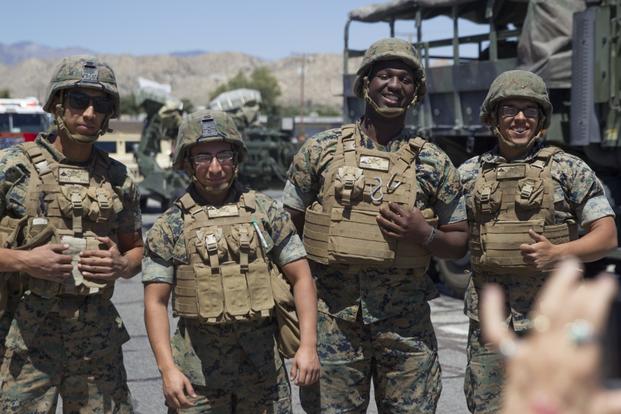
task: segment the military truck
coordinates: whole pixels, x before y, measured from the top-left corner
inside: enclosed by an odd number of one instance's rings
[[[479,110],[491,82],[499,74],[507,70],[519,68],[537,73],[546,81],[554,108],[551,126],[546,139],[583,158],[596,172],[607,188],[609,197],[619,217],[621,196],[621,0],[548,0],[544,1],[512,0],[395,0],[388,3],[359,8],[350,12],[344,31],[343,113],[346,120],[353,121],[361,116],[365,104],[352,93],[356,67],[354,60],[366,51],[350,48],[350,31],[352,23],[388,25],[387,35],[393,36],[406,24],[412,29],[412,42],[419,52],[426,69],[428,93],[423,102],[408,114],[408,124],[444,149],[456,165],[491,148],[496,141],[489,131],[479,120]],[[454,292],[462,292],[467,282],[466,270],[469,262],[467,256],[460,261],[436,261],[437,276]],[[451,23],[452,33],[443,38],[427,40],[424,31],[437,26],[439,17]],[[460,28],[466,22],[481,24],[481,34],[461,35]],[[607,258],[608,262],[621,262],[621,255],[618,250]]]
[[[170,94],[170,85],[160,84],[144,78],[138,78],[139,85],[135,93],[136,103],[146,114],[139,144],[135,149],[134,154],[139,171],[140,178],[138,184],[141,197],[141,208],[146,208],[149,198],[159,202],[162,210],[168,208],[169,204],[184,192],[191,180],[185,173],[172,169],[171,155],[183,112],[183,105],[181,101]]]
[[[260,121],[259,115],[261,100],[260,92],[253,89],[241,88],[222,93],[212,100],[209,105],[210,109],[225,111],[232,115],[238,128],[244,137],[245,142],[248,149],[248,158],[240,167],[240,176],[243,182],[255,189],[260,190],[273,186],[282,187],[286,180],[286,172],[298,147],[291,139],[291,135],[285,132],[264,126]]]

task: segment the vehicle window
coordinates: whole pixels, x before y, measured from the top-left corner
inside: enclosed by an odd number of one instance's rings
[[[103,141],[101,142],[95,142],[96,147],[108,153],[115,154],[118,152],[116,150],[117,142]]]
[[[9,131],[10,127],[9,117],[10,115],[5,113],[4,114],[0,114],[0,131]]]
[[[26,132],[37,133],[46,130],[48,126],[47,119],[44,114],[13,114],[13,125],[12,132]]]

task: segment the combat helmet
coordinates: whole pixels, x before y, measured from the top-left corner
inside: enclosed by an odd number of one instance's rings
[[[552,107],[545,83],[541,77],[531,72],[522,70],[512,70],[501,73],[492,83],[480,110],[480,119],[482,123],[488,125],[494,134],[509,147],[523,147],[527,148],[533,145],[536,140],[543,137],[551,121]],[[532,101],[538,104],[543,114],[542,118],[539,121],[537,134],[527,143],[522,145],[518,145],[501,134],[498,128],[497,109],[499,103],[508,99],[524,99]]]
[[[542,128],[548,128],[550,124],[550,120],[552,112],[552,105],[550,101],[545,83],[541,77],[531,72],[522,70],[510,70],[502,73],[494,80],[482,105],[480,113],[480,118],[483,123],[490,126],[495,126],[497,121],[496,116],[497,105],[502,101],[509,99],[526,99],[536,102],[540,107],[543,113],[543,119]]]
[[[213,110],[200,110],[189,114],[181,123],[177,137],[173,164],[173,168],[180,170],[184,169],[184,162],[191,146],[196,144],[205,142],[224,141],[230,143],[236,147],[238,154],[238,162],[242,162],[246,157],[247,153],[247,149],[241,135],[237,129],[233,118],[225,112]]]
[[[410,104],[413,105],[421,101],[426,93],[426,82],[425,73],[420,60],[418,54],[412,44],[404,40],[396,38],[386,38],[375,42],[366,51],[361,64],[357,71],[353,89],[354,94],[360,98],[362,98],[372,105],[374,104],[368,97],[366,91],[369,76],[375,63],[382,61],[393,60],[397,60],[401,61],[412,69],[417,86],[414,98]]]
[[[106,63],[93,56],[85,55],[77,55],[63,58],[55,70],[52,76],[43,109],[55,116],[59,130],[63,130],[72,138],[80,142],[92,142],[108,130],[108,122],[110,118],[115,118],[119,116],[120,99],[115,76],[111,67]],[[73,88],[88,88],[103,91],[112,97],[114,102],[113,113],[106,115],[101,128],[95,136],[91,137],[69,133],[62,120],[64,109],[62,99],[57,99],[60,92]],[[56,99],[58,105],[52,107]]]

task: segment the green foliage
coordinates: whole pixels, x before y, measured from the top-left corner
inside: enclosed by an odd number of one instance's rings
[[[10,91],[7,89],[0,89],[0,98],[10,98]]]
[[[128,115],[136,115],[141,112],[140,108],[137,106],[135,97],[133,93],[127,95],[121,95],[120,100],[120,113]]]
[[[261,106],[264,113],[270,118],[274,117],[279,115],[279,107],[276,102],[277,98],[282,94],[277,80],[267,67],[260,67],[255,69],[247,76],[241,71],[213,91],[210,97],[212,99],[224,92],[241,88],[257,89],[261,94],[262,100]]]

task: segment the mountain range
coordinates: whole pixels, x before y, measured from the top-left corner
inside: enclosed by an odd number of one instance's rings
[[[34,96],[44,101],[48,82],[57,63],[62,57],[74,54],[95,54],[110,64],[115,71],[121,95],[127,95],[134,91],[137,86],[137,78],[141,77],[171,85],[173,95],[179,98],[188,98],[196,105],[206,105],[213,90],[241,71],[247,73],[260,66],[267,66],[278,80],[281,91],[280,104],[295,105],[300,104],[301,86],[301,59],[305,58],[304,100],[308,103],[338,107],[341,103],[342,87],[342,56],[338,54],[308,54],[303,57],[298,55],[276,60],[268,60],[238,52],[224,52],[212,53],[201,51],[184,51],[170,54],[135,56],[122,54],[104,55],[77,47],[59,49],[28,42],[7,45],[0,43],[0,90],[8,89],[12,97]]]

